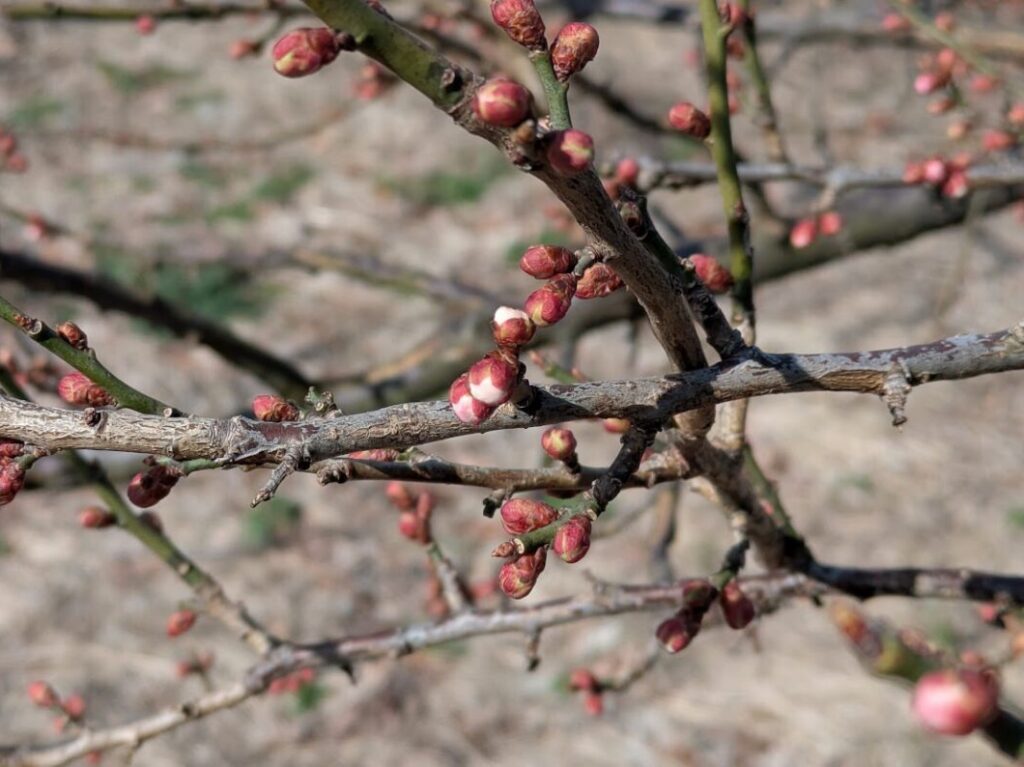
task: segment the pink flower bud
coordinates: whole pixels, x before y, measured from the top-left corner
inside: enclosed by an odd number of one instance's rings
[[[59,697],[55,691],[46,681],[37,680],[32,682],[28,686],[27,691],[30,701],[37,706],[45,708],[50,708],[59,704]]]
[[[632,187],[636,187],[639,178],[640,166],[636,159],[631,157],[625,157],[616,164],[614,178],[620,185]]]
[[[997,682],[989,673],[973,670],[954,670],[948,669],[929,673],[921,677],[916,684],[912,700],[912,709],[915,716],[922,725],[933,732],[949,735],[966,735],[991,720],[997,712],[999,691]]]
[[[116,523],[116,519],[115,515],[105,509],[95,506],[91,506],[83,509],[79,512],[78,521],[82,527],[90,529],[99,529],[109,527]]]
[[[519,83],[508,80],[490,80],[478,88],[474,95],[473,106],[474,112],[481,121],[492,125],[504,127],[515,127],[524,121],[530,114],[530,92]]]
[[[141,15],[136,18],[135,23],[136,29],[139,34],[145,36],[152,34],[155,30],[156,26],[156,19],[151,15]]]
[[[527,48],[535,50],[541,50],[546,49],[545,26],[540,14],[532,0],[491,0],[491,12],[494,22],[507,33],[510,38],[517,43]]]
[[[955,26],[955,17],[950,11],[943,11],[935,15],[933,22],[936,28],[944,32],[951,32]]]
[[[892,33],[896,33],[909,31],[911,27],[910,22],[899,13],[892,12],[885,15],[882,20],[881,26],[884,31]]]
[[[805,218],[798,221],[793,227],[790,232],[789,239],[790,243],[793,248],[800,249],[807,247],[813,243],[818,235],[818,225],[816,219],[812,218]]]
[[[515,358],[499,352],[493,352],[472,365],[468,373],[468,387],[472,397],[488,406],[496,407],[508,401],[516,387],[518,382],[519,369]]]
[[[66,321],[57,326],[56,331],[59,337],[74,348],[80,350],[84,350],[88,348],[88,340],[84,331],[74,322]]]
[[[546,560],[546,549],[542,547],[530,554],[525,554],[510,562],[506,562],[500,569],[498,577],[499,586],[506,595],[513,599],[521,599],[527,596],[532,590],[540,574],[544,568]]]
[[[565,316],[570,308],[573,294],[566,295],[567,282],[556,283],[552,281],[529,295],[524,304],[524,310],[537,326],[546,326],[555,324]]]
[[[564,81],[579,71],[596,56],[599,46],[599,37],[595,28],[584,22],[570,22],[559,31],[551,47],[551,58],[555,73],[558,79]]]
[[[399,515],[398,526],[400,534],[409,539],[415,542],[426,544],[430,542],[430,537],[428,521],[427,519],[411,511],[404,511]]]
[[[190,610],[180,610],[173,613],[168,619],[166,626],[166,632],[169,637],[176,637],[187,632],[192,628],[197,618],[196,613]]]
[[[730,270],[721,264],[713,257],[700,253],[689,255],[689,261],[693,264],[696,275],[708,290],[714,294],[722,294],[728,291],[734,282]]]
[[[1024,127],[1024,102],[1014,104],[1007,112],[1006,118],[1009,123],[1017,128]]]
[[[941,97],[930,102],[926,108],[929,114],[934,115],[940,115],[949,112],[957,104],[951,97]],[[960,120],[953,123],[953,125],[957,125],[970,126],[968,121]],[[949,133],[949,129],[947,129],[947,134]]]
[[[924,180],[924,163],[909,161],[905,166],[902,179],[905,184],[912,185],[921,184]]]
[[[452,383],[449,392],[449,400],[456,416],[462,422],[475,425],[484,422],[493,412],[494,408],[475,399],[470,392],[468,382],[468,374],[463,374]]]
[[[82,696],[77,694],[73,694],[66,697],[61,703],[61,707],[66,716],[75,721],[80,720],[84,715],[86,709],[86,705]]]
[[[589,517],[585,515],[576,515],[556,531],[552,545],[553,551],[565,562],[570,564],[580,561],[586,554],[590,548],[592,523]]]
[[[630,429],[630,421],[626,419],[616,418],[607,418],[602,420],[602,425],[605,431],[614,434],[624,434]]]
[[[684,134],[700,140],[706,139],[710,135],[711,129],[711,123],[709,117],[690,102],[680,102],[672,106],[668,114],[669,125],[674,129]]]
[[[840,214],[835,211],[828,211],[819,215],[817,222],[819,234],[824,237],[834,236],[840,233],[843,227],[843,220]]]
[[[286,77],[295,78],[313,74],[336,58],[341,48],[334,31],[324,27],[317,28],[301,28],[290,31],[280,38],[273,47],[272,52],[273,65],[276,72]]]
[[[917,75],[914,81],[914,91],[920,95],[928,95],[945,86],[950,81],[949,73],[945,72],[937,72],[931,71],[921,73]]]
[[[181,476],[180,472],[165,466],[156,465],[144,472],[137,473],[131,480],[127,489],[128,499],[135,505],[142,508],[147,508],[153,506],[168,495],[170,491],[176,484]]]
[[[552,135],[546,151],[546,157],[549,163],[556,172],[564,176],[574,176],[588,169],[594,157],[594,148],[593,139],[587,134],[578,130],[570,129],[563,131],[558,131]]]
[[[548,279],[558,274],[569,272],[576,266],[577,259],[574,253],[562,247],[545,245],[533,245],[526,250],[519,263],[520,269],[527,274],[537,279]]]
[[[1005,151],[1015,146],[1017,142],[1016,138],[1012,133],[1002,130],[990,130],[985,132],[982,138],[982,145],[985,151],[994,152]]]
[[[535,325],[526,312],[510,307],[499,307],[495,312],[492,323],[493,335],[494,340],[499,346],[517,348],[526,344],[532,339],[535,331]]]
[[[600,690],[600,685],[598,680],[590,670],[585,668],[577,668],[570,673],[569,680],[569,689],[581,691],[596,692]]]
[[[941,191],[944,196],[954,199],[959,199],[964,197],[970,192],[970,185],[966,172],[961,170],[954,170],[949,175],[945,182],[942,184]]]
[[[586,692],[583,697],[583,704],[585,712],[589,715],[594,717],[599,716],[603,713],[604,707],[602,694],[595,692]]]
[[[655,636],[664,649],[671,654],[675,654],[686,648],[700,631],[700,624],[685,613],[680,613],[665,620],[657,627]]]
[[[999,84],[998,79],[986,74],[977,74],[970,79],[969,88],[976,93],[988,93],[996,89]]]
[[[398,509],[404,511],[412,511],[415,507],[415,501],[409,489],[404,483],[397,481],[392,481],[387,484],[385,491],[388,500]]]
[[[86,405],[94,407],[100,407],[113,404],[113,399],[106,390],[95,384],[82,373],[76,371],[63,376],[57,383],[57,394],[66,402],[73,405]]]
[[[252,408],[255,418],[260,421],[273,422],[293,421],[299,419],[300,411],[296,406],[279,396],[266,394],[254,396],[252,403]]]
[[[719,601],[725,621],[732,628],[738,630],[744,628],[752,622],[756,615],[756,611],[752,601],[746,596],[735,581],[731,581],[723,587],[719,597]]]
[[[25,471],[23,467],[14,461],[5,459],[0,462],[0,506],[9,504],[13,501],[18,492],[24,487],[25,475]]]
[[[605,297],[623,286],[623,282],[617,273],[613,271],[611,267],[602,262],[597,262],[588,267],[582,276],[578,281],[575,295],[582,300]]]
[[[504,529],[511,535],[520,535],[546,526],[554,522],[558,517],[557,511],[548,504],[535,500],[519,498],[515,498],[505,502],[500,509],[500,515]]]
[[[942,184],[948,176],[949,170],[947,163],[942,158],[935,157],[925,160],[922,166],[922,177],[925,182],[938,186]]]
[[[24,443],[20,441],[4,438],[0,438],[0,459],[7,459],[19,457],[24,453]]]
[[[576,455],[577,441],[572,431],[568,429],[555,427],[548,429],[542,434],[541,441],[542,449],[553,459],[559,461],[568,461]]]

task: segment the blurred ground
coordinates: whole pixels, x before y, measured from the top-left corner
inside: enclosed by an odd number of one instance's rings
[[[16,127],[33,165],[27,176],[0,176],[0,201],[57,220],[94,241],[90,249],[62,239],[40,248],[44,259],[92,268],[176,295],[317,376],[344,375],[390,359],[430,336],[441,310],[426,299],[389,293],[333,272],[245,267],[245,260],[270,248],[339,247],[485,286],[514,302],[531,289],[506,256],[551,234],[547,194],[538,184],[500,168],[488,146],[457,131],[413,93],[399,88],[370,104],[351,99],[355,58],[300,83],[274,77],[266,60],[233,62],[225,54],[231,40],[264,31],[266,22],[235,19],[206,25],[162,24],[154,36],[140,38],[129,25],[33,24],[3,29],[16,54],[1,63],[0,122]],[[483,638],[361,668],[356,687],[340,675],[323,675],[324,700],[304,714],[283,697],[253,701],[145,745],[134,760],[139,765],[505,765],[570,759],[596,765],[898,766],[1002,763],[977,737],[951,742],[925,736],[910,719],[906,691],[864,675],[819,609],[796,604],[764,620],[750,636],[708,632],[679,658],[667,659],[593,720],[562,687],[567,671],[582,664],[614,676],[643,656],[658,615],[638,615],[547,631],[539,670],[527,674],[520,637]],[[1024,374],[919,388],[911,397],[908,425],[896,432],[876,399],[835,394],[764,398],[751,407],[751,439],[816,553],[825,560],[860,565],[954,565],[1020,572],[1024,525],[1020,470],[1024,424]],[[85,696],[93,725],[117,724],[199,692],[199,682],[174,679],[174,661],[195,648],[215,651],[214,683],[234,681],[252,658],[209,619],[178,641],[163,636],[164,619],[189,594],[127,536],[80,530],[74,512],[93,499],[87,491],[38,490],[0,511],[0,744],[51,737],[47,716],[28,704],[24,685],[38,677]],[[371,631],[424,618],[423,554],[399,537],[379,488],[366,483],[320,488],[309,476],[290,479],[281,494],[300,508],[301,521],[272,546],[248,503],[264,477],[236,471],[189,477],[158,508],[171,535],[274,631],[299,639]],[[891,249],[865,253],[764,286],[758,296],[761,346],[772,351],[864,349],[926,341],[948,333],[991,330],[1020,321],[1024,274],[1020,221],[1005,213]],[[836,160],[876,167],[902,163],[908,150],[947,149],[942,127],[909,95],[914,53],[814,48],[798,52],[774,81],[785,132],[796,159],[815,160],[815,120],[825,119]],[[141,331],[138,323],[70,298],[42,299],[5,282],[4,295],[47,318],[75,317],[109,366],[145,391],[205,414],[237,413],[263,386],[192,344]],[[601,21],[602,51],[591,72],[655,116],[680,97],[697,98],[698,80],[679,65],[693,35]],[[480,516],[480,491],[439,489],[438,535],[454,559],[477,578],[489,577],[498,528]],[[610,580],[645,580],[645,519],[618,537],[597,543],[581,568],[550,567],[529,602],[585,590],[584,569]],[[967,606],[882,600],[868,607],[960,646],[1002,647]],[[663,357],[645,331],[632,357],[625,327],[593,332],[579,344],[579,363],[594,378],[664,371]],[[681,574],[714,568],[729,538],[715,509],[686,492],[672,562]],[[145,135],[165,141],[262,138],[322,120],[326,126],[304,139],[253,152],[137,149],[68,134],[74,130]],[[595,134],[599,149],[679,156],[688,149],[674,140],[645,135],[580,98],[575,121]],[[455,460],[512,466],[539,465],[538,434],[509,432],[431,447]],[[694,236],[721,231],[719,203],[710,189],[653,198],[659,209]],[[616,440],[593,425],[578,428],[583,462],[597,464],[613,455]],[[740,142],[758,157],[757,133],[747,114],[738,118]],[[256,276],[251,286],[214,268],[229,260]],[[647,504],[650,496],[630,490],[615,507],[620,514]],[[1024,676],[1015,668],[1006,674],[1008,697],[1022,700]],[[23,246],[22,230],[3,218],[2,243]],[[349,106],[344,119],[324,120],[340,104]],[[126,475],[138,461],[111,460]]]

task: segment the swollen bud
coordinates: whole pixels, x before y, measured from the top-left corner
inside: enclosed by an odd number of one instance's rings
[[[593,139],[587,134],[578,130],[571,129],[560,131],[553,134],[547,148],[546,155],[548,162],[557,173],[564,176],[574,176],[586,170],[590,165],[594,156],[594,148]]]
[[[540,14],[532,0],[491,0],[491,12],[494,22],[505,31],[512,40],[521,45],[532,50],[542,50],[546,48],[545,26]]]
[[[535,500],[516,498],[505,502],[500,509],[500,515],[504,529],[511,535],[520,535],[546,526],[554,522],[558,516],[557,511],[548,504]]]
[[[153,506],[168,495],[170,491],[176,484],[181,476],[180,472],[165,466],[157,465],[144,472],[137,473],[131,480],[127,489],[128,499],[135,505],[142,508],[147,508]]]
[[[499,586],[506,595],[513,599],[521,599],[527,596],[532,590],[546,563],[546,549],[542,547],[530,554],[525,554],[510,562],[503,564],[499,572],[498,579]]]
[[[719,597],[719,601],[725,621],[732,628],[738,630],[744,628],[752,622],[756,615],[756,611],[752,601],[743,592],[735,581],[731,581],[723,587]]]
[[[583,300],[604,297],[623,287],[623,281],[608,265],[602,262],[598,262],[589,266],[578,281],[575,296]]]
[[[684,610],[664,621],[656,628],[656,639],[668,653],[675,654],[686,648],[700,631],[700,624],[696,621]]]
[[[404,483],[397,481],[390,481],[387,485],[385,491],[386,496],[391,503],[398,509],[404,511],[412,511],[415,507],[415,500],[408,488]]]
[[[812,244],[818,235],[818,221],[814,218],[805,218],[798,221],[793,227],[790,232],[789,239],[790,243],[793,248],[800,249],[807,247]]]
[[[262,394],[253,398],[252,407],[255,418],[261,421],[272,422],[293,421],[299,418],[299,410],[295,405],[276,395]]]
[[[573,670],[570,674],[568,682],[570,689],[579,691],[596,692],[600,691],[600,684],[597,678],[589,669],[583,668],[578,668]]]
[[[680,102],[672,106],[668,114],[669,125],[674,129],[684,134],[700,140],[706,139],[710,135],[711,125],[709,117],[690,102]]]
[[[74,348],[80,350],[84,350],[88,348],[88,340],[84,331],[74,322],[69,321],[59,324],[56,329],[58,336]]]
[[[294,78],[313,74],[336,58],[341,48],[335,33],[327,27],[303,28],[292,30],[279,39],[272,48],[273,69],[285,77]]]
[[[551,58],[555,73],[559,80],[564,81],[584,68],[584,66],[596,56],[599,45],[599,37],[595,28],[584,22],[570,22],[560,30],[551,46]]]
[[[50,708],[59,704],[59,697],[56,692],[46,681],[37,680],[32,682],[28,685],[27,692],[31,702],[37,706],[45,708]]]
[[[573,517],[556,532],[552,545],[553,551],[565,562],[571,564],[579,561],[585,556],[590,548],[592,523],[589,517],[585,515],[578,515]]]
[[[516,359],[500,352],[493,352],[472,365],[468,373],[468,388],[472,397],[488,406],[495,407],[507,402],[510,398],[518,383],[519,368]]]
[[[492,323],[493,337],[498,346],[517,348],[526,344],[532,339],[535,331],[535,325],[526,312],[510,307],[499,307],[495,312]]]
[[[509,80],[491,80],[480,86],[474,94],[473,107],[475,113],[480,120],[491,125],[506,127],[515,127],[524,121],[530,114],[530,93],[524,86]]]
[[[997,682],[991,674],[983,671],[947,669],[930,673],[921,677],[916,684],[912,700],[912,709],[915,716],[922,725],[933,732],[949,735],[966,735],[991,720],[997,712],[999,691]]]
[[[196,613],[190,610],[179,610],[171,615],[168,619],[166,626],[166,632],[169,637],[176,637],[189,631],[194,624],[197,618]]]
[[[732,275],[728,268],[719,263],[716,258],[700,253],[689,255],[689,260],[693,265],[697,276],[710,293],[721,294],[727,292],[733,283]]]
[[[106,390],[95,384],[83,374],[76,371],[63,376],[57,383],[57,393],[67,404],[78,405],[85,405],[93,407],[100,407],[113,404],[114,400]]]
[[[469,374],[462,374],[452,384],[449,391],[449,401],[457,418],[462,422],[475,425],[481,423],[491,415],[494,408],[474,398],[470,392],[468,382]]]
[[[533,245],[526,250],[519,263],[520,269],[525,273],[537,279],[547,279],[559,274],[569,272],[576,266],[577,258],[574,253],[563,247],[544,245]]]
[[[573,432],[568,429],[555,427],[547,430],[542,434],[541,441],[542,448],[552,459],[563,462],[571,460],[576,455],[577,442]]]
[[[90,506],[83,509],[79,512],[78,521],[82,527],[90,529],[99,529],[111,526],[116,523],[116,518],[114,514],[107,510],[96,506]]]
[[[570,308],[572,299],[575,293],[576,279],[574,275],[566,274],[557,276],[541,288],[535,291],[528,296],[523,308],[537,326],[544,326],[554,324],[563,318]]]
[[[5,459],[0,462],[0,506],[9,504],[13,501],[18,492],[24,487],[25,475],[25,470],[20,464],[11,460]]]

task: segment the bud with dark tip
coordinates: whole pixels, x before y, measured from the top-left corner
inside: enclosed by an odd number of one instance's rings
[[[570,129],[553,133],[550,138],[546,152],[546,158],[553,169],[561,175],[569,177],[576,175],[590,168],[594,155],[594,146],[593,139],[587,134],[578,130]]]
[[[521,599],[527,596],[533,589],[540,574],[544,568],[546,560],[546,549],[542,547],[532,553],[522,555],[513,561],[504,563],[499,571],[498,580],[499,586],[506,595],[513,599]]]
[[[798,221],[792,228],[790,232],[789,239],[790,243],[793,248],[800,249],[807,247],[812,244],[818,235],[818,224],[816,218],[805,218]]]
[[[493,337],[498,346],[517,348],[529,343],[535,333],[535,325],[526,312],[510,307],[499,307],[496,311],[492,321]]]
[[[474,112],[480,120],[491,125],[503,127],[515,127],[524,121],[530,114],[530,92],[519,83],[508,80],[491,80],[480,86],[474,94],[473,105]]]
[[[722,294],[728,291],[733,283],[732,273],[715,258],[701,253],[689,255],[689,261],[693,264],[696,275],[704,285],[708,291],[714,294]]]
[[[300,414],[298,407],[279,396],[266,394],[254,396],[252,403],[252,408],[255,418],[260,421],[273,422],[293,421],[298,419]]]
[[[990,672],[965,669],[957,670],[947,669],[929,673],[921,677],[916,684],[912,700],[912,709],[916,718],[925,728],[941,734],[963,736],[989,722],[998,712],[999,685]]]
[[[116,524],[116,516],[108,510],[95,506],[89,506],[80,511],[78,517],[78,521],[81,526],[88,529],[102,529]]]
[[[37,706],[45,708],[50,708],[59,704],[59,697],[56,692],[46,681],[36,680],[29,684],[27,690],[31,702]]]
[[[515,357],[501,352],[493,352],[472,365],[468,373],[468,383],[469,391],[473,398],[491,407],[499,406],[509,400],[518,383],[519,367]]]
[[[656,639],[668,653],[675,654],[686,648],[700,631],[700,624],[696,621],[684,610],[664,621],[656,628]]]
[[[623,287],[623,281],[611,267],[601,261],[589,266],[578,281],[575,296],[583,300],[604,297]]]
[[[130,482],[127,491],[128,499],[135,505],[142,508],[151,507],[167,496],[181,477],[181,472],[158,464],[145,471],[137,473]]]
[[[520,269],[525,273],[537,279],[548,279],[558,274],[569,272],[576,266],[577,258],[573,252],[561,247],[546,245],[533,245],[526,250],[519,263]]]
[[[586,22],[570,22],[559,31],[551,47],[551,58],[556,77],[563,82],[579,71],[596,56],[599,46],[599,37],[595,28]]]
[[[711,131],[711,122],[707,115],[690,102],[680,102],[672,106],[668,114],[668,122],[673,129],[691,137],[702,140],[707,138]]]
[[[57,394],[66,402],[73,405],[85,405],[93,407],[100,407],[113,404],[114,400],[106,390],[94,383],[82,373],[76,371],[63,376],[57,383]]]
[[[756,611],[753,603],[746,595],[735,581],[731,581],[723,587],[719,597],[719,601],[725,621],[732,628],[737,630],[742,629],[751,623],[756,616]]]
[[[258,54],[261,46],[259,42],[254,40],[242,38],[236,40],[231,43],[228,50],[230,58],[236,60],[240,60]]]
[[[301,28],[290,31],[279,39],[272,48],[273,65],[276,72],[286,77],[293,78],[305,76],[315,73],[336,58],[341,48],[334,32],[324,27],[318,28]]]
[[[190,630],[196,621],[197,617],[196,613],[190,610],[180,610],[173,613],[168,619],[166,626],[166,632],[169,637],[176,637],[185,633]]]
[[[542,448],[552,459],[564,462],[573,460],[576,454],[577,442],[573,432],[569,429],[553,427],[548,429],[542,434],[541,441]]]
[[[558,517],[557,511],[548,504],[535,500],[519,498],[515,498],[505,502],[500,509],[500,515],[504,529],[511,535],[520,535],[546,526],[554,522]]]
[[[468,383],[468,374],[462,374],[452,384],[449,391],[449,401],[457,418],[464,423],[476,425],[487,419],[493,413],[494,408],[474,398],[470,391]]]
[[[9,504],[23,488],[25,479],[25,469],[18,463],[9,459],[3,459],[0,463],[0,506]]]
[[[546,49],[545,25],[540,14],[532,0],[491,0],[491,12],[494,22],[507,33],[510,38],[517,43],[532,50],[542,50]]]
[[[80,350],[84,350],[88,348],[88,340],[84,331],[74,322],[68,321],[58,325],[56,329],[57,333],[63,340],[74,348]]]
[[[585,515],[576,515],[556,531],[552,545],[553,551],[565,562],[571,564],[580,561],[586,554],[590,548],[592,523],[589,517]]]

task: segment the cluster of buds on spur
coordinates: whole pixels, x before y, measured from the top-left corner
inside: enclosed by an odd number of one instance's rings
[[[388,482],[385,493],[389,501],[399,512],[398,529],[403,536],[415,542],[425,545],[432,543],[430,520],[435,503],[435,499],[431,492],[424,491],[415,497],[406,485],[397,481]]]
[[[80,372],[74,371],[63,376],[57,383],[57,393],[67,404],[95,407],[101,407],[114,404],[114,399],[105,389],[91,381],[87,376]]]
[[[674,615],[663,621],[656,629],[655,636],[665,651],[673,655],[686,648],[699,633],[704,617],[718,596],[718,589],[705,579],[693,579],[682,583],[682,599],[683,605]]]
[[[79,724],[83,722],[86,710],[86,704],[84,698],[78,694],[72,694],[65,696],[60,696],[51,685],[41,680],[35,680],[28,685],[27,692],[30,701],[38,707],[56,711],[60,714],[53,724],[57,732],[61,732],[70,724]]]
[[[18,141],[15,135],[0,125],[0,172],[23,173],[28,169],[28,161],[25,155],[18,150]]]
[[[142,472],[137,473],[130,482],[127,489],[128,499],[135,505],[141,508],[149,508],[157,503],[167,496],[183,475],[182,471],[175,467],[157,464]]]
[[[919,161],[909,161],[905,166],[902,179],[905,184],[912,185],[926,184],[932,187],[943,196],[955,199],[965,197],[970,190],[970,184],[967,173],[973,158],[967,154],[961,154],[948,159],[936,155]]]
[[[605,297],[623,287],[623,281],[613,269],[603,262],[595,262],[586,268],[577,283],[575,297],[582,300]]]
[[[341,51],[346,38],[325,27],[318,28],[301,28],[289,31],[276,42],[272,49],[273,66],[277,73],[290,78],[304,77],[314,73],[333,61]]]
[[[789,239],[791,246],[796,249],[800,249],[808,247],[821,237],[833,237],[840,233],[843,227],[843,221],[841,215],[834,211],[827,211],[816,216],[799,219],[790,230]]]

